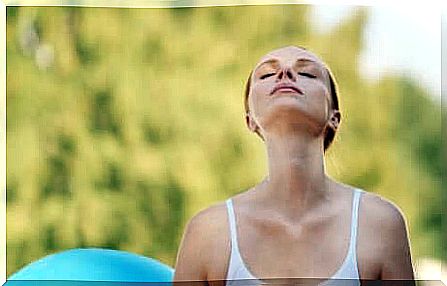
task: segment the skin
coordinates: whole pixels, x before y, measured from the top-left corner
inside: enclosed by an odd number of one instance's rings
[[[247,126],[251,132],[260,131],[266,146],[268,158],[268,174],[263,181],[248,190],[233,197],[233,201],[237,222],[238,246],[243,259],[250,272],[260,279],[288,277],[329,278],[340,268],[347,254],[350,234],[352,196],[354,187],[337,182],[325,173],[323,145],[325,128],[338,129],[340,118],[339,111],[332,109],[329,79],[324,63],[311,52],[295,47],[286,47],[271,52],[260,59],[252,74],[249,98],[249,112],[246,118]],[[414,279],[406,222],[402,213],[396,205],[376,194],[363,193],[360,201],[357,243],[357,259],[361,279]],[[196,214],[187,224],[177,257],[174,281],[205,281],[202,285],[213,284],[224,285],[223,281],[209,282],[226,279],[231,249],[226,205],[223,201]],[[288,84],[297,87],[301,92],[285,89],[270,93],[279,84]]]

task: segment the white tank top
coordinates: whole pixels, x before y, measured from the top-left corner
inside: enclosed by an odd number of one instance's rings
[[[358,222],[358,210],[360,198],[362,190],[356,189],[353,194],[352,205],[350,240],[348,252],[341,266],[335,274],[329,279],[319,284],[322,286],[343,285],[356,286],[360,286],[356,250],[356,246]],[[235,215],[231,198],[226,201],[228,213],[231,239],[231,249],[230,260],[226,279],[227,281],[226,285],[230,286],[254,285],[269,284],[265,282],[257,278],[249,271],[244,262],[239,251],[237,239],[236,222]]]

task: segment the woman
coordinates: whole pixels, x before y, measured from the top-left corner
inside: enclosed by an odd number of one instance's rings
[[[349,279],[349,285],[359,285],[359,279],[398,279],[413,280],[414,278],[405,219],[397,207],[381,197],[335,181],[325,173],[324,153],[331,143],[339,126],[341,117],[335,83],[328,69],[318,57],[303,48],[290,46],[270,52],[261,59],[252,72],[247,83],[245,102],[247,126],[252,132],[256,132],[266,144],[268,159],[268,175],[261,183],[246,191],[200,212],[191,219],[186,228],[177,258],[174,281],[197,280],[203,281],[228,280],[227,285],[234,284],[231,280],[252,279],[258,284],[270,278],[312,278],[329,279]]]

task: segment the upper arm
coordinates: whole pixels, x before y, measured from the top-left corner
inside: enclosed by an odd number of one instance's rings
[[[206,225],[203,211],[190,220],[187,224],[182,238],[177,256],[175,270],[174,281],[195,281],[200,280],[205,281],[207,278],[207,273],[206,269],[207,261],[206,252],[209,243],[203,234],[206,230],[204,229]]]
[[[382,225],[381,234],[381,243],[383,243],[383,249],[381,273],[381,280],[392,280],[396,279],[403,280],[414,280],[414,275],[412,263],[409,239],[406,221],[403,214],[397,206],[387,201],[382,200],[381,213],[380,217],[384,221],[380,224]]]
[[[225,254],[227,243],[227,238],[224,234],[226,229],[225,218],[226,220],[226,209],[220,204],[209,208],[200,212],[191,219],[186,226],[177,256],[175,270],[174,281],[204,281],[216,279],[224,279],[225,265]],[[203,285],[197,283],[193,285]]]

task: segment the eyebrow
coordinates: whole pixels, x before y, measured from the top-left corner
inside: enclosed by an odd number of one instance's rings
[[[316,61],[309,59],[305,58],[301,58],[297,60],[296,63],[300,62],[304,62],[317,63]]]
[[[262,66],[266,64],[270,64],[275,63],[279,61],[278,59],[272,58],[273,59],[269,59],[262,62],[258,65],[256,66],[254,70],[256,70],[260,68]]]
[[[259,69],[262,66],[266,64],[270,64],[278,62],[279,60],[275,58],[271,58],[271,59],[266,60],[262,62],[257,66],[256,66],[255,70]],[[319,63],[313,60],[306,58],[300,58],[294,63],[296,64],[301,62],[306,63],[313,63],[319,65],[320,65]]]

